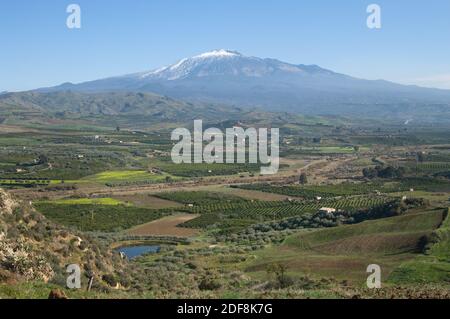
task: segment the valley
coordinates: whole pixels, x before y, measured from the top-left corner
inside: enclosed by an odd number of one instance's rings
[[[361,126],[352,121],[322,117],[318,123],[302,117],[280,120],[280,169],[276,175],[261,175],[258,164],[175,164],[170,161],[170,129],[181,123],[167,121],[147,128],[133,128],[129,119],[117,115],[118,121],[100,127],[92,120],[59,118],[56,122],[52,113],[42,112],[39,121],[46,122],[45,127],[28,119],[21,125],[15,122],[13,113],[0,126],[0,182],[2,188],[51,224],[90,238],[109,257],[98,258],[94,290],[85,293],[86,280],[81,291],[65,289],[60,278],[65,275],[62,260],[71,260],[73,253],[68,253],[64,259],[54,258],[48,262],[55,273],[54,277],[28,280],[13,273],[12,268],[2,274],[0,297],[44,296],[50,289],[59,288],[70,297],[119,298],[218,298],[222,297],[259,298],[376,298],[389,294],[401,298],[424,294],[430,297],[448,298],[450,277],[447,223],[450,204],[450,151],[448,130],[440,127],[383,123]],[[245,128],[277,119],[276,113],[254,119],[244,118],[228,113],[222,122],[209,121],[208,125],[222,127],[238,122]],[[377,263],[382,269],[383,288],[378,292],[365,288],[366,266]],[[121,259],[117,249],[139,245],[160,247],[157,252],[148,252],[131,260]],[[115,266],[102,267],[103,262],[112,265],[120,262],[120,272],[113,271]],[[15,288],[7,284],[16,281]]]
[[[424,299],[438,299],[444,310],[450,299],[450,1],[336,1],[129,1],[81,0],[71,4],[48,0],[32,1],[1,1],[0,23],[0,306],[18,312],[43,305],[43,315],[65,313],[68,303],[81,303],[76,312],[91,313],[90,306],[124,316],[141,306],[151,315],[214,317],[285,316],[326,311],[361,316],[366,309],[376,309],[393,299],[413,299],[396,303],[403,315],[417,311]]]

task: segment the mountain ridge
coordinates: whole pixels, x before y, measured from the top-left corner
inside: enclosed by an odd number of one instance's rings
[[[450,90],[445,90],[398,84],[383,80],[365,80],[329,70],[316,65],[293,64],[280,61],[276,59],[247,56],[235,51],[221,49],[203,53],[154,70],[107,78],[75,84],[67,83],[54,87],[38,89],[38,92],[70,91],[79,92],[149,92],[192,103],[216,103],[247,108],[260,108],[272,112],[287,112],[312,115],[394,116],[403,119],[441,118],[450,119]]]

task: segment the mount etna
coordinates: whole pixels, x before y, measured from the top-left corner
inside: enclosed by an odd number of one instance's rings
[[[259,107],[271,112],[286,111],[296,113],[322,115],[350,115],[374,117],[390,117],[404,120],[427,121],[450,121],[450,90],[444,90],[402,85],[382,80],[364,80],[328,70],[315,65],[291,64],[274,59],[245,56],[239,52],[221,49],[204,53],[155,70],[108,78],[75,84],[67,83],[54,87],[39,89],[38,92],[72,91],[93,93],[117,91],[138,92],[150,92],[190,102],[217,103],[242,107]]]

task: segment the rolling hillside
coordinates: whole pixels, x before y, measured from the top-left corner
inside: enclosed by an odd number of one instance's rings
[[[327,276],[350,281],[354,283],[363,285],[367,276],[366,269],[369,264],[379,264],[382,269],[383,282],[392,271],[405,262],[410,261],[423,253],[425,238],[440,226],[444,217],[443,209],[414,213],[409,213],[405,215],[364,222],[357,224],[310,231],[303,231],[296,235],[287,238],[282,246],[263,250],[255,261],[247,265],[248,272],[257,274],[265,269],[270,263],[280,263],[285,265],[292,275],[309,274]]]

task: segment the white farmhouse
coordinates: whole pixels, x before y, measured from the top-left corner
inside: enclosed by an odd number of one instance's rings
[[[322,213],[331,214],[336,212],[336,209],[334,208],[323,207],[319,209],[319,212]]]

